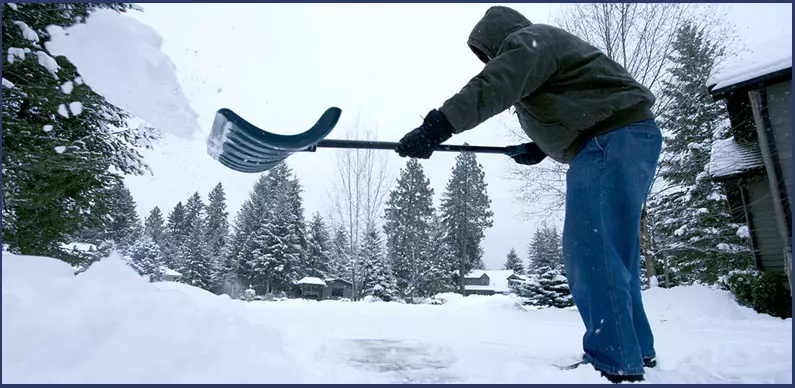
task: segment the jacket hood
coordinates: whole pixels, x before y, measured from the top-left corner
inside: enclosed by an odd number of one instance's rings
[[[503,6],[494,6],[489,8],[485,14],[476,25],[470,34],[468,41],[468,45],[473,52],[485,63],[495,56],[505,38],[513,32],[522,28],[533,24],[520,13],[511,8]]]

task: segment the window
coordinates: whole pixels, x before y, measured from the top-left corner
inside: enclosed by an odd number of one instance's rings
[[[336,288],[332,288],[331,292],[331,296],[334,297],[343,297],[343,293],[344,289],[342,288],[334,287]]]

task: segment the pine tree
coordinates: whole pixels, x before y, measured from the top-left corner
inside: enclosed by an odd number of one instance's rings
[[[524,267],[521,259],[513,247],[507,256],[506,261],[504,265],[504,270],[513,270],[517,274],[524,274]]]
[[[360,251],[361,258],[360,279],[361,283],[359,288],[362,292],[362,296],[372,296],[380,299],[384,301],[391,301],[397,299],[399,295],[399,291],[397,285],[392,269],[384,255],[381,236],[376,226],[371,222],[366,228]]]
[[[180,266],[179,262],[182,256],[182,248],[187,240],[190,230],[185,224],[185,208],[180,200],[169,214],[167,218],[166,231],[161,248],[163,253],[164,265],[172,269],[174,269]]]
[[[197,218],[204,218],[205,206],[198,192],[194,192],[188,199],[185,205],[185,213],[184,224],[189,231],[192,227]]]
[[[573,306],[573,302],[565,275],[561,244],[561,238],[555,225],[550,226],[545,220],[535,232],[529,247],[529,253],[530,259],[527,271],[528,280],[518,282],[511,286],[512,290],[523,299],[523,303],[541,307],[555,307],[559,308]]]
[[[177,270],[183,275],[178,281],[187,284],[207,290],[211,290],[212,272],[211,263],[205,239],[204,226],[204,220],[199,216],[195,216],[187,240],[181,250],[181,259]]]
[[[162,258],[160,249],[154,240],[149,235],[145,234],[133,243],[126,252],[129,259],[128,264],[138,272],[141,276],[148,276],[151,281],[158,281],[161,274],[160,267],[162,264]]]
[[[158,206],[155,206],[144,220],[144,234],[153,240],[158,246],[162,246],[165,238],[166,231],[163,216]]]
[[[116,247],[123,250],[133,243],[139,237],[142,230],[141,223],[136,208],[136,204],[129,190],[123,182],[119,181],[111,187],[112,196],[109,201],[109,220],[106,225],[105,234],[105,240],[112,241]]]
[[[410,159],[401,171],[396,186],[389,194],[389,198],[386,203],[385,215],[386,223],[384,228],[387,239],[387,245],[388,255],[394,271],[401,294],[404,298],[408,296],[412,298],[423,295],[420,287],[427,279],[430,274],[428,270],[431,265],[429,259],[425,254],[430,243],[431,225],[434,210],[432,202],[433,190],[430,186],[430,181],[426,177],[420,164],[416,159]]]
[[[459,262],[456,257],[454,252],[454,248],[450,245],[448,237],[448,231],[439,214],[434,212],[431,222],[430,235],[423,250],[423,256],[425,259],[425,275],[418,286],[421,295],[429,296],[445,292],[450,292],[455,290],[455,285],[454,281]]]
[[[208,203],[206,210],[205,240],[207,243],[208,254],[210,259],[212,276],[212,290],[217,293],[223,293],[229,274],[227,271],[226,254],[226,246],[229,240],[229,228],[228,213],[226,209],[226,199],[224,190],[222,184],[219,182],[208,195]]]
[[[528,250],[529,259],[529,263],[527,267],[527,274],[531,273],[540,274],[544,268],[559,269],[563,268],[562,243],[561,237],[555,225],[551,226],[544,220],[536,230]]]
[[[724,57],[727,48],[723,42],[710,39],[703,30],[690,23],[685,23],[678,29],[674,42],[673,66],[670,70],[671,80],[663,83],[663,97],[671,99],[671,104],[661,115],[661,125],[667,134],[660,164],[660,176],[669,187],[650,203],[649,215],[655,227],[659,245],[656,249],[665,259],[669,266],[673,284],[699,281],[711,284],[732,270],[742,270],[753,266],[747,239],[738,236],[737,232],[743,225],[734,221],[730,215],[728,202],[719,185],[708,178],[707,166],[710,158],[711,145],[714,140],[726,137],[727,117],[722,104],[714,101],[704,85],[718,60]]]
[[[448,230],[448,243],[454,248],[455,254],[459,259],[458,272],[465,274],[476,268],[483,268],[482,257],[483,251],[480,244],[484,237],[484,230],[493,226],[493,213],[490,209],[491,201],[488,196],[483,167],[478,163],[474,153],[465,152],[458,155],[452,173],[442,197],[441,209],[443,220]],[[459,291],[464,294],[464,276],[459,276]]]
[[[288,210],[287,215],[288,216],[286,225],[289,241],[291,254],[293,255],[291,261],[294,268],[292,276],[293,280],[300,279],[299,274],[306,271],[303,266],[306,262],[307,247],[308,247],[302,195],[302,188],[297,177],[294,177],[286,182],[284,203]]]
[[[345,280],[352,281],[352,270],[351,268],[352,262],[351,258],[349,240],[345,226],[340,224],[336,230],[331,246],[331,257],[332,261],[331,268],[331,272],[335,277],[339,277]]]
[[[84,230],[103,230],[109,209],[105,204],[111,196],[110,187],[126,175],[141,175],[148,170],[138,150],[150,147],[150,141],[158,137],[157,132],[148,127],[127,128],[128,113],[111,104],[81,81],[77,68],[64,56],[53,57],[46,46],[51,36],[44,30],[49,26],[69,27],[84,22],[93,11],[102,8],[123,12],[132,8],[132,4],[71,3],[21,4],[3,4],[3,80],[2,91],[3,241],[13,253],[52,256],[76,263],[84,259],[65,252],[60,246]]]
[[[222,184],[218,183],[208,195],[208,205],[206,209],[206,236],[207,246],[210,256],[215,259],[221,257],[221,253],[229,238],[229,230],[228,213],[226,209],[226,199],[224,190]]]
[[[297,179],[293,179],[291,169],[284,163],[280,163],[261,177],[255,185],[250,199],[244,202],[235,225],[235,235],[231,242],[230,252],[236,264],[238,276],[264,293],[276,291],[288,291],[292,281],[296,280],[302,260],[303,249],[301,245],[303,227],[300,212],[296,210],[301,207],[300,188]]]
[[[323,278],[329,277],[333,274],[332,267],[332,260],[331,239],[329,231],[322,217],[319,213],[315,213],[309,226],[307,241],[307,248],[305,264],[303,266],[304,271],[303,276],[309,276]]]

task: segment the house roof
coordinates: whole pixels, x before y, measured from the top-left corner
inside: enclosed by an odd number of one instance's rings
[[[755,168],[760,168],[764,166],[763,159],[759,147],[757,143],[738,143],[733,136],[729,138],[715,141],[712,145],[710,159],[708,166],[708,173],[714,178],[718,178],[727,177],[740,174],[747,170]]]
[[[162,274],[165,276],[181,277],[183,275],[182,274],[174,270],[164,266],[161,266]]]
[[[514,270],[474,270],[465,276],[465,278],[481,278],[484,274],[488,276],[490,284],[487,286],[475,286],[478,287],[486,287],[484,288],[477,288],[479,290],[493,290],[496,292],[505,292],[510,291],[508,280],[509,277],[514,274]],[[472,286],[465,286],[466,289],[470,289]],[[473,291],[476,288],[471,288]]]
[[[319,285],[326,286],[326,282],[321,279],[314,277],[303,277],[303,278],[297,281],[296,284],[306,284]]]
[[[97,250],[97,246],[93,244],[80,242],[73,242],[61,244],[62,249],[72,250],[76,250],[86,252],[93,250]]]
[[[352,282],[349,281],[341,278],[331,277],[333,278],[326,278],[325,281],[327,283],[337,281],[346,283],[350,285],[352,285]]]
[[[729,91],[746,87],[757,83],[761,80],[767,78],[791,77],[792,59],[792,35],[784,35],[753,47],[750,51],[730,60],[708,78],[706,85],[714,96],[720,96]]]

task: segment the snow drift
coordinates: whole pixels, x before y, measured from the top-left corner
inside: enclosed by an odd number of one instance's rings
[[[301,381],[298,369],[284,354],[279,331],[243,320],[238,311],[243,303],[227,299],[222,303],[212,303],[222,298],[185,285],[155,285],[142,278],[116,256],[99,261],[82,274],[74,276],[69,265],[54,259],[2,253],[2,355],[3,383],[153,383],[290,382]],[[257,373],[240,373],[249,370]]]
[[[45,47],[53,54],[66,56],[77,68],[84,82],[110,102],[160,130],[185,138],[191,138],[194,134],[201,133],[197,120],[197,115],[191,108],[175,74],[176,69],[170,58],[161,51],[162,39],[157,32],[134,18],[109,10],[102,9],[92,13],[84,24],[77,24],[67,29],[55,26],[48,27],[47,31],[52,37]]]

